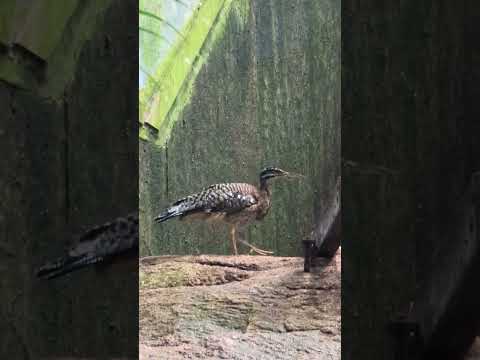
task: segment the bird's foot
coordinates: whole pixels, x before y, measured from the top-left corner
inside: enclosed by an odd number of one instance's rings
[[[268,255],[272,255],[274,252],[261,249],[258,248],[254,246],[243,240],[239,240],[240,242],[249,247],[250,247],[250,253],[254,252],[255,253],[266,256]]]
[[[272,255],[274,253],[273,251],[269,251],[257,248],[255,249],[251,249],[251,252],[257,253],[264,256]]]
[[[257,250],[250,249],[248,254],[250,255],[254,254],[258,254],[264,256],[272,255],[273,253],[274,252],[259,249]]]

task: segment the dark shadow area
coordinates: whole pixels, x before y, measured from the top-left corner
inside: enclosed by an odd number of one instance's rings
[[[478,85],[479,77],[478,62],[480,51],[476,26],[480,12],[478,3],[466,0],[455,3],[427,2],[403,2],[395,5],[370,1],[344,1],[342,11],[342,116],[342,257],[342,359],[461,359],[478,333],[478,286],[474,285],[474,279],[478,279],[479,227],[479,203],[471,189],[472,175],[480,169]]]
[[[0,192],[0,287],[2,291],[0,310],[0,358],[5,359],[94,358],[138,358],[138,214],[138,6],[137,1],[87,1],[79,2],[37,2],[30,7],[15,1],[2,3],[0,42],[4,51],[0,52]],[[37,278],[37,271],[45,264],[65,272],[64,276],[49,280]],[[133,212],[137,218],[124,228],[124,222],[105,224]],[[132,240],[129,251],[124,251],[122,238]]]
[[[433,334],[428,347],[425,351],[425,359],[449,359],[462,358],[466,355],[480,331],[480,310],[478,305],[480,304],[480,291],[478,291],[478,280],[480,277],[480,253],[477,253],[471,264],[466,270],[466,274],[463,280],[459,284],[457,292],[451,300],[436,328]]]

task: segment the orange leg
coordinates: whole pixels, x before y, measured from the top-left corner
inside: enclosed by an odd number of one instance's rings
[[[236,243],[236,227],[234,226],[232,226],[231,231],[231,236],[233,248],[235,255],[239,255],[238,254]]]
[[[270,255],[274,252],[261,249],[258,248],[241,239],[239,239],[240,242],[245,245],[249,247],[250,247],[251,251],[255,252],[261,255]]]

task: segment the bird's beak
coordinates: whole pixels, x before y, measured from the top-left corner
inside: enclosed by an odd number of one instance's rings
[[[287,172],[283,175],[290,178],[304,178],[305,176],[301,174],[289,172]]]

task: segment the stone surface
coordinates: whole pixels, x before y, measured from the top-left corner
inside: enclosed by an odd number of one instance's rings
[[[311,273],[303,273],[303,259],[291,257],[236,256],[208,256],[150,257],[140,261],[140,359],[147,359],[266,359],[340,359],[340,250],[332,261],[317,259]]]

